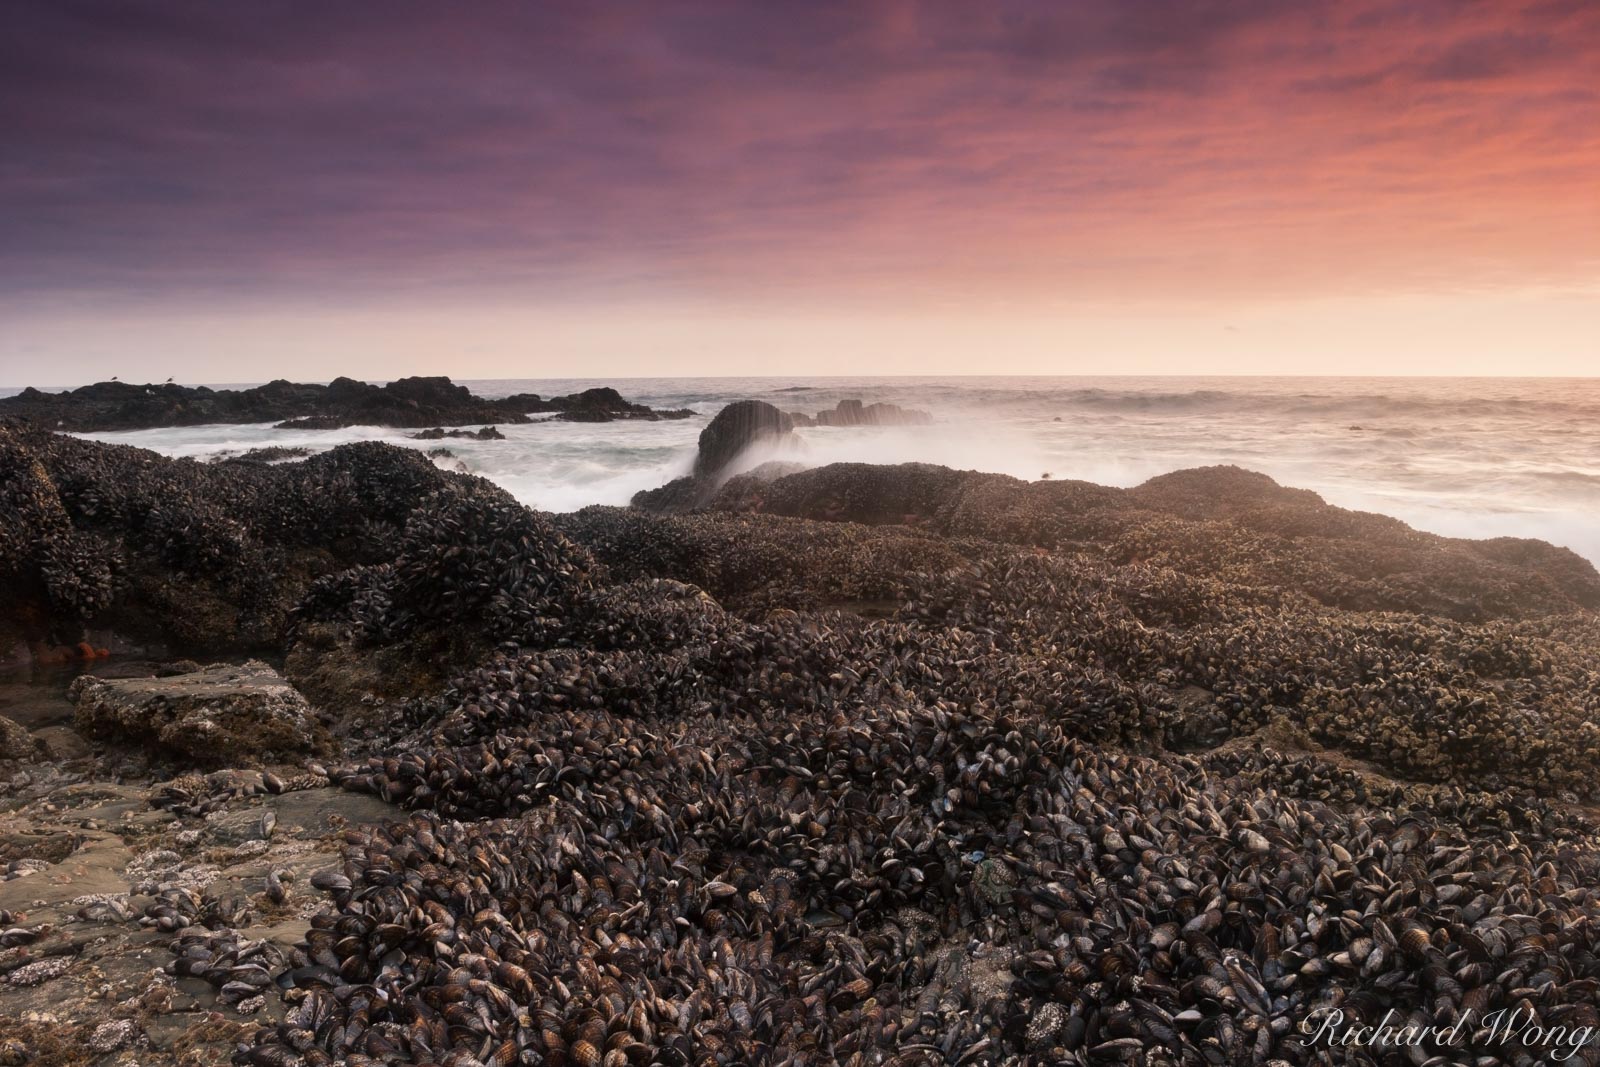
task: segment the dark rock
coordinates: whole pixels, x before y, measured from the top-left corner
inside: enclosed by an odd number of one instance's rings
[[[716,483],[690,475],[677,478],[655,489],[638,491],[630,500],[631,507],[658,513],[676,513],[690,511],[703,506],[716,494]]]
[[[615,421],[620,417],[614,413],[603,409],[594,409],[580,408],[558,413],[546,421],[562,421],[584,423],[599,423]]]
[[[384,391],[400,399],[418,404],[443,407],[470,404],[476,399],[465,386],[456,385],[446,376],[414,376],[400,379],[385,386]]]
[[[752,446],[793,444],[796,440],[792,432],[796,426],[860,426],[925,424],[932,421],[928,413],[899,408],[890,404],[863,405],[859,400],[841,400],[832,411],[820,412],[816,417],[783,412],[765,401],[748,400],[726,405],[701,432],[692,473],[657,489],[639,492],[632,499],[633,506],[660,512],[680,512],[705,506],[728,477],[729,467]]]
[[[536,394],[517,394],[500,402],[505,405],[530,414],[554,414],[555,421],[587,422],[591,423],[635,419],[654,421],[663,419],[674,420],[692,417],[696,413],[687,409],[658,410],[626,401],[615,389],[608,387],[596,387],[575,394],[545,399]]]
[[[810,518],[867,523],[917,525],[936,521],[973,477],[972,473],[929,464],[879,465],[854,463],[829,465],[770,477],[761,468],[726,482],[712,504],[722,510],[759,511]],[[985,479],[1005,476],[979,475]]]
[[[694,477],[716,480],[743,451],[757,444],[778,444],[792,439],[793,420],[774,406],[762,401],[748,400],[733,403],[724,407],[701,432],[693,470]]]
[[[13,397],[0,398],[0,417],[13,417],[53,429],[76,431],[130,430],[165,426],[270,422],[283,429],[334,429],[352,425],[410,427],[527,422],[529,413],[574,413],[583,418],[684,418],[692,411],[657,411],[625,401],[614,389],[602,388],[545,401],[530,393],[499,400],[480,398],[445,377],[407,377],[380,387],[341,376],[325,386],[277,381],[245,390],[104,382],[50,395],[29,387]]]
[[[485,441],[492,440],[505,440],[504,435],[494,426],[487,426],[476,431],[458,430],[446,430],[441,427],[432,428],[409,436],[415,440],[439,440],[449,438]]]
[[[755,445],[778,445],[794,442],[792,418],[766,402],[746,399],[725,406],[701,432],[692,473],[657,489],[642,491],[632,498],[633,506],[660,512],[675,512],[691,510],[706,504],[727,476],[727,468],[745,451]]]
[[[0,648],[7,648],[22,639],[36,645],[47,642],[64,646],[82,641],[84,623],[111,604],[118,560],[101,543],[75,525],[56,482],[31,441],[0,423]]]
[[[286,420],[275,424],[274,428],[279,429],[312,430],[329,430],[340,429],[353,424],[347,417],[335,415],[312,415]]]
[[[36,736],[49,758],[58,761],[68,761],[83,758],[92,755],[92,746],[76,731],[69,726],[57,725],[40,728],[36,732]]]
[[[562,631],[596,568],[591,557],[556,530],[545,516],[528,509],[497,488],[475,480],[443,491],[413,516],[387,562],[332,574],[313,585],[292,616],[287,667],[294,682],[325,707],[354,708],[370,695],[382,699],[430,691],[462,663],[475,661],[501,641],[541,648]]]

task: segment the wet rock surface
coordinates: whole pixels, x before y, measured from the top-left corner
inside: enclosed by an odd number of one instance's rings
[[[265,1024],[284,1017],[287,1007],[271,976],[296,960],[296,945],[309,929],[308,914],[322,906],[310,878],[337,858],[339,836],[346,827],[398,814],[389,805],[307,780],[277,795],[266,790],[261,772],[236,772],[237,785],[208,817],[174,810],[163,785],[95,782],[93,772],[48,787],[12,785],[0,815],[0,842],[25,835],[66,841],[47,858],[9,865],[0,883],[0,1051],[18,1064],[60,1065],[132,1063],[143,1065],[206,1065],[226,1062],[239,1042]],[[218,818],[270,827],[270,836],[240,843]]]

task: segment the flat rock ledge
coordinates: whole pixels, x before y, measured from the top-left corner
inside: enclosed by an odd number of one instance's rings
[[[84,675],[73,682],[67,694],[75,706],[74,721],[79,732],[98,739],[132,742],[201,766],[242,765],[319,750],[327,734],[303,696],[267,663],[253,659],[241,665],[215,664],[187,673],[164,677],[107,679]]]

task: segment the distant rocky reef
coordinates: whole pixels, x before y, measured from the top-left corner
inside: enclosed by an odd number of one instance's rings
[[[12,397],[0,398],[0,416],[24,420],[52,429],[79,432],[134,430],[176,426],[272,422],[284,429],[334,429],[357,425],[416,428],[502,423],[529,423],[531,415],[549,415],[564,421],[602,422],[626,419],[686,419],[694,413],[686,409],[658,411],[626,400],[613,388],[603,387],[548,399],[528,392],[498,399],[481,398],[444,376],[403,378],[380,386],[341,377],[326,385],[289,382],[281,379],[251,389],[233,390],[171,384],[134,384],[110,380],[56,394],[29,388]]]
[[[441,427],[434,427],[408,436],[414,440],[468,439],[481,441],[504,440],[504,435],[494,426],[488,426],[476,431],[462,430],[457,429],[447,430]]]
[[[787,413],[794,427],[843,427],[909,425],[926,425],[934,422],[931,414],[921,410],[903,408],[889,403],[864,404],[859,398],[838,401],[834,409],[821,411],[813,415],[797,412]]]

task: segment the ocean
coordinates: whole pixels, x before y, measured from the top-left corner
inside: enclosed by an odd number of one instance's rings
[[[522,391],[556,395],[608,384],[628,399],[661,408],[690,407],[704,417],[675,422],[547,423],[501,427],[506,441],[416,442],[398,430],[279,431],[267,425],[214,426],[84,435],[180,456],[205,457],[271,444],[326,448],[352,440],[382,440],[417,448],[448,447],[455,457],[438,461],[485,476],[535,508],[562,512],[593,504],[624,504],[636,492],[688,472],[701,428],[726,402],[757,397],[790,411],[817,412],[847,397],[925,409],[936,419],[932,426],[799,430],[800,446],[791,453],[750,457],[750,463],[776,457],[809,463],[921,461],[1035,479],[1048,476],[1127,487],[1172,469],[1230,463],[1266,473],[1283,484],[1314,490],[1336,505],[1393,515],[1420,529],[1459,537],[1526,536],[1564,545],[1600,564],[1600,379],[1413,378],[1009,377],[711,378],[462,380],[477,394],[496,397]]]

